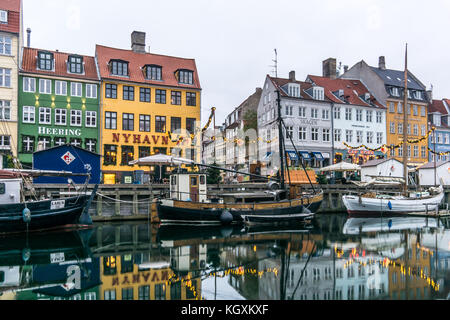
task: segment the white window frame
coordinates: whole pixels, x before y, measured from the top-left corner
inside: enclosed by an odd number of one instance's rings
[[[7,100],[0,100],[0,120],[6,120],[4,121],[11,120],[11,101]],[[5,116],[6,113],[5,110],[8,110],[8,117]]]
[[[52,81],[48,79],[39,79],[39,93],[42,94],[52,94]],[[45,90],[45,91],[43,90],[44,88]]]
[[[367,133],[366,131],[366,140],[367,144],[373,144],[373,139],[374,135],[373,132],[368,131]]]
[[[11,69],[5,68],[0,68],[0,87],[11,88]],[[7,85],[8,83],[9,81],[9,85]]]
[[[5,36],[0,35],[0,55],[12,56],[12,38],[8,36],[4,35]],[[9,51],[7,52],[6,48],[9,48]]]
[[[36,78],[24,77],[23,80],[23,92],[34,93],[36,92]]]
[[[97,112],[95,111],[86,111],[85,114],[85,126],[88,127],[96,127],[97,125]]]
[[[311,128],[311,141],[319,141],[319,128]]]
[[[55,125],[63,126],[67,125],[67,109],[55,109]],[[64,122],[61,121],[64,116]],[[59,117],[59,122],[58,120]]]
[[[22,113],[22,122],[25,123],[29,123],[34,124],[35,122],[35,107],[33,106],[23,106]]]
[[[380,145],[383,143],[383,132],[377,132],[377,144]]]
[[[299,127],[299,140],[302,141],[306,141],[307,139],[307,127]]]
[[[358,109],[356,111],[356,121],[362,122],[363,120],[363,111]]]
[[[0,10],[0,23],[2,23],[7,24],[8,22],[8,11],[4,10]]]
[[[358,131],[360,130],[356,131],[356,143],[358,143],[362,144],[363,142],[363,131]]]
[[[353,130],[346,130],[346,142],[348,143],[352,143],[353,139]]]
[[[55,81],[55,94],[61,96],[67,96],[67,82],[65,81]]]
[[[86,98],[97,99],[97,85],[95,84],[86,84]]]
[[[366,113],[366,122],[371,123],[373,122],[373,111],[369,110],[367,110]]]
[[[350,121],[352,121],[352,109],[350,108],[345,108],[345,120]]]
[[[39,110],[39,124],[51,124],[51,108],[45,107],[40,107]],[[41,115],[44,115],[44,119],[47,119],[47,115],[48,117],[48,122],[47,120],[41,121]]]
[[[0,135],[0,150],[11,150],[11,136],[4,135]]]
[[[391,134],[395,134],[396,132],[396,126],[395,122],[390,122],[390,132]]]
[[[382,122],[383,118],[383,113],[381,112],[376,112],[376,122],[378,123],[382,123],[383,121]]]
[[[306,112],[307,108],[305,107],[299,107],[299,117],[302,118],[306,118],[306,114],[307,110]]]
[[[71,110],[70,113],[70,125],[72,126],[81,127],[82,125],[82,111],[80,110]]]
[[[311,118],[314,119],[319,119],[318,114],[318,109],[316,108],[311,108]]]
[[[80,82],[71,82],[71,96],[74,97],[82,97],[82,83]]]
[[[330,142],[331,136],[330,138],[331,134],[330,135],[331,131],[330,129],[327,129],[323,128],[322,131],[322,139],[323,137],[322,141],[325,142]]]
[[[335,108],[334,107],[333,115],[334,119],[341,119],[341,108],[339,107]]]

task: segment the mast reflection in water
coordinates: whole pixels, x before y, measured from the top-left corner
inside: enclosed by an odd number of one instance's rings
[[[290,229],[268,228],[153,226],[143,223],[105,224],[95,225],[92,229],[8,237],[0,240],[0,299],[9,300],[69,299],[74,300],[424,300],[449,298],[449,282],[450,238],[449,221],[423,218],[396,218],[350,219],[345,215],[318,215],[312,224]]]

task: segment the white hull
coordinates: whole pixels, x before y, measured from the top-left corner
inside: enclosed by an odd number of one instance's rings
[[[391,199],[372,198],[368,198],[350,195],[343,196],[343,202],[347,210],[350,215],[358,215],[363,216],[367,214],[389,214],[393,215],[400,214],[405,214],[417,212],[435,211],[439,206],[443,199],[444,195],[443,191],[438,194],[438,195],[422,199],[407,198],[401,197],[395,197]]]

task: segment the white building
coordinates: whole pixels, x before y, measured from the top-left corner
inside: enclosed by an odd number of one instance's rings
[[[309,75],[307,81],[315,85],[323,87],[325,91],[325,96],[332,102],[331,107],[331,111],[333,119],[332,123],[332,127],[334,141],[333,146],[335,153],[336,162],[345,161],[355,163],[361,165],[370,160],[385,157],[385,154],[381,151],[372,151],[386,144],[387,139],[386,128],[386,108],[376,99],[360,80],[341,79],[337,79],[325,72],[323,77]],[[324,70],[326,65],[326,60],[324,63]]]
[[[259,152],[261,160],[265,162],[276,172],[279,167],[279,135],[278,112],[278,91],[280,95],[281,115],[286,127],[283,132],[286,149],[292,160],[297,161],[301,158],[308,167],[320,168],[331,164],[332,142],[331,128],[332,124],[330,102],[325,96],[323,88],[309,83],[296,80],[295,72],[291,71],[288,78],[275,78],[267,75],[258,109],[258,118]],[[295,149],[301,154],[295,158]],[[274,174],[269,171],[262,174]]]
[[[430,161],[417,169],[418,174],[419,182],[421,186],[432,186],[441,184],[441,178],[444,185],[450,185],[450,161],[443,161],[439,162],[436,162],[436,171],[435,168],[435,163]]]
[[[389,177],[402,178],[404,177],[403,167],[403,163],[395,159],[380,159],[376,160],[369,161],[365,164],[361,166],[361,181],[366,182],[371,180],[373,176]]]

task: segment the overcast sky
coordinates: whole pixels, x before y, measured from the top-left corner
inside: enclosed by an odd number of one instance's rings
[[[298,80],[305,80],[308,74],[322,75],[322,60],[332,57],[350,67],[364,59],[369,65],[378,66],[378,56],[385,55],[387,68],[404,70],[405,43],[408,43],[409,70],[429,88],[433,85],[435,99],[450,97],[450,43],[449,38],[450,0],[435,0],[427,2],[416,0],[296,0],[158,0],[24,0],[24,28],[32,28],[31,46],[41,48],[90,55],[95,55],[95,43],[129,50],[131,45],[130,35],[134,30],[147,32],[147,43],[152,53],[196,59],[202,90],[202,124],[207,121],[211,107],[217,107],[217,123],[222,123],[226,115],[253,93],[256,87],[262,87],[267,74],[273,75],[274,48],[278,53],[278,76],[287,78],[289,71],[295,70]]]

